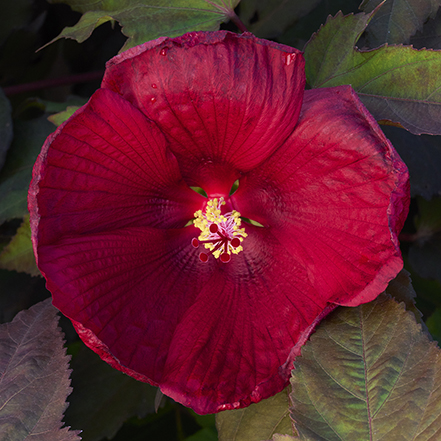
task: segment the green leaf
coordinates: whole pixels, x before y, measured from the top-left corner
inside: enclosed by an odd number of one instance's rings
[[[385,0],[364,0],[360,6],[360,9],[368,13],[373,12],[382,2],[382,5],[369,25],[367,29],[367,39],[369,47],[374,48],[386,43],[391,44],[408,44],[410,37],[423,28],[423,25],[429,17],[433,18],[441,4],[441,0]]]
[[[216,415],[216,421],[219,437],[219,441],[260,441],[271,438],[275,433],[293,435],[293,430],[289,415],[289,406],[288,389],[286,389],[272,397],[243,409],[225,411]]]
[[[307,44],[304,51],[305,61],[305,72],[307,81],[313,88],[324,87],[326,83],[335,79],[344,74],[353,70],[357,65],[360,56],[358,51],[354,47],[359,38],[372,18],[373,14],[366,14],[362,13],[354,15],[350,14],[345,16],[340,12],[333,17],[329,16],[325,25],[321,26],[318,32],[313,35]]]
[[[53,40],[49,44],[61,38],[70,38],[82,42],[88,38],[95,28],[108,21],[117,20],[122,27],[122,31],[125,36],[129,37],[121,51],[161,36],[175,37],[191,31],[201,30],[210,31],[218,30],[220,23],[227,21],[234,15],[234,9],[240,0],[125,0],[121,1],[109,0],[51,0],[52,3],[67,3],[75,10],[84,14],[74,27],[67,27]]]
[[[27,191],[30,181],[30,174],[28,170],[24,170],[18,172],[13,176],[0,183],[0,224],[11,219],[23,217],[28,212],[27,207]]]
[[[41,117],[27,121],[17,120],[14,124],[14,139],[7,157],[4,167],[0,176],[0,223],[15,218],[21,218],[28,213],[27,206],[27,197],[28,189],[32,176],[32,168],[44,142],[49,134],[54,131],[54,126],[43,116]]]
[[[35,305],[28,310],[20,312],[12,322],[0,326],[0,429],[3,440],[14,441],[28,440],[39,441],[75,441],[80,440],[76,432],[70,431],[66,427],[62,428],[62,415],[67,406],[66,399],[71,390],[69,376],[68,361],[63,344],[62,334],[57,326],[58,322],[57,312],[49,299]]]
[[[430,341],[415,322],[414,317],[387,295],[383,293],[373,302],[354,308],[340,307],[321,323],[316,332],[302,349],[302,356],[297,358],[291,381],[293,392],[291,396],[293,404],[292,415],[301,439],[328,441],[354,440],[361,441],[383,440],[394,441],[430,441],[441,438],[441,353],[435,343]]]
[[[409,271],[412,276],[412,285],[418,294],[418,306],[421,310],[424,316],[427,317],[431,315],[436,307],[441,307],[441,282],[435,279],[427,279],[420,276],[409,263],[408,256],[405,256],[405,268]]]
[[[434,339],[438,341],[438,345],[439,344],[441,343],[441,308],[436,308],[432,315],[427,319],[426,323],[429,330]]]
[[[0,87],[0,170],[2,169],[5,160],[6,154],[10,146],[12,140],[13,134],[12,122],[11,111],[11,107],[9,101]]]
[[[199,415],[192,411],[191,413],[196,421],[201,427],[202,429],[187,438],[183,441],[218,441],[218,433],[216,429],[216,422],[215,415],[212,414],[208,415]]]
[[[422,239],[426,239],[441,231],[441,198],[435,198],[430,201],[425,200],[421,198],[418,198],[418,209],[419,213],[415,220],[415,225],[417,229],[417,233],[418,237]]]
[[[305,48],[306,72],[307,81],[313,87],[328,87],[349,84],[354,88],[365,105],[377,120],[384,120],[396,122],[413,133],[441,134],[441,63],[441,51],[425,50],[416,50],[409,46],[384,46],[378,49],[369,51],[361,51],[354,47],[373,15],[364,13],[344,16],[340,13],[333,17],[329,17],[325,25],[311,39]]]
[[[41,274],[36,265],[31,239],[31,233],[29,219],[29,215],[27,215],[11,241],[2,251],[0,254],[0,268],[4,269],[13,270],[20,272],[24,272],[32,276],[40,276]]]
[[[82,429],[82,441],[97,441],[107,437],[109,439],[113,438],[122,425],[129,417],[136,416],[141,418],[155,410],[154,403],[156,388],[145,383],[141,383],[113,368],[99,358],[100,357],[82,344],[80,351],[72,358],[71,366],[73,370],[72,379],[73,392],[69,399],[70,405],[66,412],[65,420],[68,425],[74,428]]]
[[[423,278],[433,278],[441,280],[441,198],[434,198],[430,202],[418,197],[419,216],[415,219],[415,224],[417,228],[415,239],[409,250],[409,262],[413,269]]]
[[[218,441],[218,437],[217,432],[215,428],[204,428],[192,435],[184,439],[186,440],[183,441]]]
[[[75,107],[77,108],[82,106],[87,103],[88,99],[86,98],[74,95],[69,95],[66,100],[67,101],[61,102],[57,102],[44,100],[37,98],[31,99],[36,102],[36,105],[43,105],[45,113],[58,113],[63,111],[70,107]]]
[[[78,106],[69,106],[64,110],[62,111],[49,116],[48,119],[51,122],[55,125],[58,126],[60,125],[73,115],[80,107]]]
[[[319,4],[322,0],[302,0],[298,1],[284,0],[270,0],[263,2],[260,0],[242,0],[240,4],[240,17],[250,32],[261,38],[273,38],[281,34],[291,25],[306,15]]]
[[[322,0],[315,9],[293,25],[288,28],[289,29],[276,39],[281,43],[301,49],[303,49],[313,33],[317,31],[323,23],[325,23],[329,15],[335,15],[337,12],[342,11],[346,14],[351,13],[358,10],[360,0]],[[241,10],[242,6],[238,9]]]

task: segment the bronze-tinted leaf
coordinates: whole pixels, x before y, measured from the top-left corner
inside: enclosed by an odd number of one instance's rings
[[[383,293],[373,302],[354,308],[338,308],[323,322],[302,350],[302,356],[297,358],[291,382],[293,389],[291,396],[293,402],[292,415],[302,440],[340,441],[345,440],[432,441],[441,438],[441,354],[439,348],[424,334],[412,315],[388,296]]]
[[[289,414],[289,406],[288,389],[286,389],[274,396],[258,403],[242,409],[225,411],[216,415],[216,423],[219,435],[219,441],[261,441],[265,439],[269,439],[275,434],[280,434],[293,435],[293,429]]]

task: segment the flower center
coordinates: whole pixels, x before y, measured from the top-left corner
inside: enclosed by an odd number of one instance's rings
[[[201,252],[199,256],[201,262],[207,262],[210,254],[219,259],[224,263],[228,263],[231,259],[231,254],[237,254],[243,250],[241,243],[247,235],[244,228],[239,228],[241,224],[240,213],[234,210],[223,215],[221,213],[221,207],[226,204],[223,197],[211,199],[207,203],[205,214],[199,209],[195,214],[194,226],[201,230],[199,237],[192,240],[192,244],[196,249],[201,242],[209,252]]]

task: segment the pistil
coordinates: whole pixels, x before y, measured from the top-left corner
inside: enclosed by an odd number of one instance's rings
[[[201,230],[199,237],[191,239],[193,247],[198,248],[201,243],[209,252],[201,252],[199,256],[201,262],[207,262],[210,254],[219,259],[224,263],[228,263],[231,259],[231,254],[237,254],[244,249],[241,244],[247,235],[244,228],[240,228],[241,222],[240,213],[235,210],[221,215],[221,207],[226,204],[223,197],[212,199],[208,201],[205,212],[198,210],[195,214],[194,226]]]

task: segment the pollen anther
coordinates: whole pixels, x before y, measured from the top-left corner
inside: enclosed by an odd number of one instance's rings
[[[210,253],[216,258],[220,258],[221,262],[228,263],[231,259],[231,254],[237,254],[243,250],[241,243],[247,235],[244,228],[240,228],[241,222],[240,213],[235,210],[221,215],[221,207],[226,204],[223,197],[211,199],[207,203],[205,213],[201,210],[195,212],[194,226],[201,230],[199,237],[192,240],[192,245],[196,248],[201,242],[208,251],[208,253],[200,253],[199,257],[202,262],[207,262]]]

